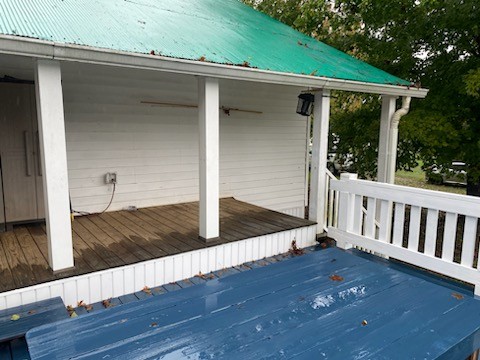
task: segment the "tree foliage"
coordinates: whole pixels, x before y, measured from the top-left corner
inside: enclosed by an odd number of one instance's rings
[[[430,90],[426,100],[414,100],[409,114],[402,119],[399,130],[399,154],[397,167],[409,169],[417,159],[422,159],[426,166],[433,163],[447,164],[454,160],[464,160],[468,166],[469,180],[478,183],[480,179],[480,5],[477,0],[391,0],[387,2],[371,0],[244,0],[249,4],[306,34],[316,38],[388,72],[409,80]],[[336,93],[332,109],[332,129],[339,137],[339,151],[354,154],[358,172],[368,177],[375,174],[380,110],[380,98],[369,95]]]

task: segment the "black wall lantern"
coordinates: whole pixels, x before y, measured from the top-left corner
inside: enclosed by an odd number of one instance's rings
[[[298,96],[298,101],[297,108],[296,112],[301,115],[308,116],[310,116],[312,112],[314,101],[314,95],[309,93],[303,93]]]

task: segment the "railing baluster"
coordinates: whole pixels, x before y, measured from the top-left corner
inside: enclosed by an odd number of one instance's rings
[[[447,212],[446,214],[445,221],[443,242],[442,251],[442,258],[449,261],[453,261],[457,228],[457,214]]]
[[[401,247],[403,243],[404,226],[405,218],[405,204],[401,203],[395,203],[394,227],[394,228],[392,244]]]
[[[465,219],[463,241],[461,259],[461,264],[466,266],[473,267],[475,248],[476,243],[477,227],[478,219],[474,217],[466,216]]]
[[[333,190],[329,190],[329,194],[328,213],[328,226],[332,226],[333,225],[334,213],[333,214],[334,208],[334,201],[335,193]]]
[[[378,238],[380,241],[390,243],[391,232],[392,212],[392,202],[385,200],[380,200],[380,216],[379,233]]]
[[[434,256],[435,252],[437,239],[438,219],[439,211],[434,209],[428,209],[427,215],[426,228],[425,242],[424,253],[427,255]]]
[[[354,208],[354,218],[352,232],[356,234],[361,234],[362,232],[363,218],[363,196],[359,195],[355,195]]]
[[[376,203],[376,199],[372,198],[369,197],[367,201],[367,211],[365,225],[365,236],[371,238],[375,238],[376,226],[375,228]]]
[[[420,230],[421,214],[421,207],[415,206],[411,206],[410,213],[409,235],[408,238],[408,249],[418,251],[419,239]]]

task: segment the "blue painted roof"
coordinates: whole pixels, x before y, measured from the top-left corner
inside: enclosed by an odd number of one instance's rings
[[[158,296],[116,307],[110,310],[48,325],[31,330],[26,336],[32,359],[55,359],[81,355],[82,359],[115,358],[119,356],[130,359],[142,358],[173,357],[241,359],[292,357],[303,359],[321,358],[330,359],[348,359],[360,356],[365,359],[393,358],[406,359],[464,358],[479,346],[480,302],[468,293],[450,288],[334,248],[316,252],[282,262],[240,273]]]
[[[251,8],[237,0],[47,0],[0,0],[0,34],[10,35],[50,41],[61,44],[74,44],[97,48],[143,54],[161,55],[167,57],[222,64],[251,67],[272,71],[382,84],[403,85],[408,86],[409,82],[398,78],[303,34]]]

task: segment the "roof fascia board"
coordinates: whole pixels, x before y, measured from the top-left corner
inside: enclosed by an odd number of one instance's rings
[[[369,83],[345,80],[277,72],[204,62],[116,51],[83,46],[58,43],[6,35],[0,35],[0,53],[77,62],[162,71],[220,78],[250,81],[305,87],[368,93],[395,96],[408,96],[416,98],[423,98],[429,93],[427,89]]]

